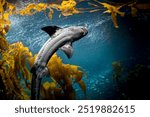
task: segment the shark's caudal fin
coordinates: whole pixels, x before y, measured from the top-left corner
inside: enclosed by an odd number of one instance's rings
[[[41,28],[42,30],[49,34],[49,36],[52,36],[58,29],[62,29],[60,27],[56,26],[48,26]]]

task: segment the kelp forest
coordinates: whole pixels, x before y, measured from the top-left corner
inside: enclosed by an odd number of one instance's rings
[[[18,15],[22,17],[27,16],[31,17],[35,14],[42,12],[47,18],[48,16],[50,23],[53,19],[53,15],[57,12],[59,13],[58,18],[66,17],[70,17],[73,15],[81,15],[85,13],[91,14],[92,13],[102,11],[103,14],[106,14],[111,16],[112,23],[115,29],[118,30],[119,24],[117,18],[124,18],[127,14],[126,9],[130,9],[130,17],[137,17],[139,12],[144,12],[149,13],[150,9],[150,3],[142,3],[137,0],[133,0],[125,2],[116,2],[118,1],[113,2],[108,0],[104,0],[101,2],[97,0],[49,0],[41,2],[32,0],[26,4],[25,4],[20,7],[22,1],[18,2],[9,0],[0,0],[0,99],[9,99],[26,100],[30,99],[31,82],[32,76],[30,70],[36,58],[37,54],[33,54],[33,52],[20,41],[15,43],[9,43],[6,36],[9,31],[11,27],[11,23],[10,18],[14,15]],[[41,95],[40,99],[76,99],[76,92],[73,86],[74,83],[77,83],[82,91],[86,100],[86,84],[83,79],[88,80],[88,75],[82,66],[68,64],[64,64],[62,59],[55,53],[49,61],[47,66],[49,71],[50,75],[48,76],[49,80],[42,83],[41,90]],[[115,62],[112,64],[114,71],[114,79],[119,82],[119,80],[123,72],[123,70],[119,62]],[[79,5],[82,3],[87,4],[88,7],[83,7]],[[137,66],[138,70],[139,69],[145,66]],[[132,71],[130,75],[134,75]]]

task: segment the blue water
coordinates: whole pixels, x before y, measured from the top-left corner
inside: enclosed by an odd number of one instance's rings
[[[46,33],[39,29],[45,26],[52,25],[56,25],[62,27],[76,25],[83,25],[88,27],[89,32],[87,36],[77,42],[73,43],[74,53],[73,58],[69,59],[65,56],[63,52],[59,51],[57,53],[62,59],[64,63],[68,63],[78,65],[82,67],[88,74],[88,79],[83,78],[86,84],[87,88],[87,99],[113,99],[114,91],[115,93],[115,88],[113,87],[113,83],[111,75],[112,71],[112,61],[124,61],[136,58],[135,51],[133,48],[134,44],[134,40],[130,33],[130,28],[126,24],[122,22],[122,19],[119,19],[119,23],[120,29],[115,29],[112,22],[110,14],[102,14],[102,12],[91,13],[87,13],[65,17],[58,18],[59,13],[55,11],[53,20],[51,22],[48,17],[43,14],[45,13],[38,13],[33,16],[14,16],[10,17],[11,21],[11,28],[7,36],[7,40],[11,43],[21,41],[24,45],[29,47],[29,48],[34,54],[38,52],[42,46],[47,40],[50,37]],[[76,83],[75,85],[76,89],[77,99],[85,99],[82,91]]]

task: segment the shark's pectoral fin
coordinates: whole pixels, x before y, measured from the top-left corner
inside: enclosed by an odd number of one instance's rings
[[[68,43],[66,44],[60,48],[67,56],[69,58],[71,58],[73,54],[73,49],[71,43]]]

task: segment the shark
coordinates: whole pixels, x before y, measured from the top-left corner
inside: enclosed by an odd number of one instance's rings
[[[31,69],[32,76],[31,91],[31,98],[32,100],[36,100],[39,99],[40,93],[41,80],[46,76],[50,74],[49,73],[47,66],[48,62],[52,56],[56,51],[60,49],[61,50],[65,53],[68,58],[71,58],[73,54],[73,50],[72,45],[74,42],[79,40],[88,34],[88,30],[86,27],[82,26],[70,26],[62,28],[57,26],[47,26],[42,28],[42,30],[46,32],[50,37],[45,43],[40,50],[37,55],[37,57]]]

